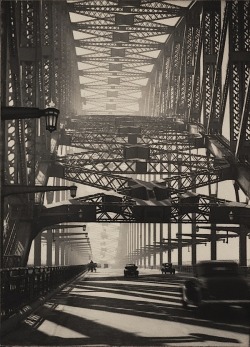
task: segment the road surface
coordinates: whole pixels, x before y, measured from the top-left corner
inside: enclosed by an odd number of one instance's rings
[[[249,347],[249,322],[245,311],[237,307],[229,309],[224,313],[214,308],[209,316],[200,318],[194,309],[186,310],[182,308],[179,289],[184,277],[180,274],[172,275],[168,274],[162,275],[159,270],[146,270],[140,269],[140,274],[138,279],[131,278],[123,279],[123,269],[102,269],[98,268],[96,272],[82,276],[54,296],[10,333],[2,338],[1,346],[131,346],[227,346]]]

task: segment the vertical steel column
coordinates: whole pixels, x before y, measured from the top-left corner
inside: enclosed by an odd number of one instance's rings
[[[133,244],[133,225],[134,224],[130,223],[130,239],[129,254],[129,262],[132,262],[132,258]]]
[[[55,249],[55,266],[58,266],[59,264],[59,259],[60,249],[60,245],[59,236],[55,238],[55,243],[54,241]],[[55,233],[59,234],[59,229],[55,229]]]
[[[148,266],[150,269],[151,265],[151,251],[152,253],[151,245],[152,247],[151,238],[151,223],[147,223],[148,231],[148,247],[149,245],[148,250]]]
[[[153,267],[156,268],[156,246],[157,248],[156,241],[156,223],[153,223],[153,248],[154,246],[153,251]]]
[[[64,261],[65,261],[64,265],[68,265],[70,264],[69,261],[69,257],[70,245],[67,241],[67,243],[64,243],[65,248],[64,249],[64,255],[65,253]]]
[[[34,266],[41,266],[41,242],[42,240],[41,233],[39,233],[34,240]]]
[[[214,224],[211,223],[211,239],[210,244],[211,260],[216,260],[217,258],[217,236],[216,238],[217,233],[216,228],[216,224],[212,223]],[[213,194],[210,190],[210,196],[217,198],[217,193]]]
[[[196,224],[192,224],[192,239],[191,256],[191,264],[194,265],[196,264],[197,260],[197,254],[196,237]],[[195,216],[195,213],[194,214]]]
[[[138,265],[140,266],[140,223],[137,223],[137,236],[136,251],[136,256]]]
[[[171,230],[171,223],[168,223],[168,251],[167,249],[168,257],[168,262],[171,263],[172,261],[172,257],[171,240],[172,235]],[[171,174],[171,153],[169,153],[167,154],[168,162],[168,173],[169,171],[168,177],[171,177],[170,172]]]
[[[211,224],[211,240],[210,244],[211,248],[211,260],[216,260],[217,258],[217,239],[216,237],[217,233],[216,228],[216,224]]]
[[[143,244],[142,237],[142,223],[140,223],[139,226],[139,263],[141,267],[142,265],[142,252],[143,254],[142,247],[142,242]]]
[[[168,223],[168,262],[171,263],[172,261],[172,257],[171,242],[171,223]]]
[[[179,266],[182,265],[182,224],[180,223],[178,223],[178,233],[179,237],[178,238],[178,264]],[[180,159],[178,162],[178,171],[181,175],[182,169],[182,162]],[[181,177],[178,182],[178,188],[182,187],[181,186]]]
[[[130,224],[128,224],[128,227],[126,229],[126,262],[128,262],[130,249]]]
[[[137,224],[134,223],[133,226],[133,243],[132,252],[132,256],[133,262],[136,262],[135,252],[136,248],[136,235],[137,237],[136,232],[137,231],[136,228]]]
[[[146,230],[147,224],[145,223],[143,223],[143,247],[144,263],[143,261],[144,265],[144,268],[148,267],[147,266],[147,261],[146,246],[147,242],[146,241]]]
[[[242,266],[247,266],[247,236],[250,231],[250,230],[249,226],[244,225],[240,225],[239,240],[239,265]]]
[[[60,242],[61,256],[61,258],[60,265],[63,266],[66,264],[65,261],[65,242]]]
[[[162,244],[163,240],[163,225],[161,222],[159,225],[160,229],[159,227],[159,231],[160,241],[159,239],[161,247],[160,250],[160,260],[159,258],[160,266],[163,262],[163,248],[161,244]]]
[[[197,260],[197,253],[196,236],[196,223],[192,223],[191,230],[192,236],[191,257],[191,264],[194,265],[196,264]],[[192,220],[196,221],[196,213],[192,213]],[[192,180],[195,185],[196,180],[194,176]],[[196,192],[196,188],[193,188],[192,191],[193,192],[195,193]]]
[[[52,229],[48,229],[47,232],[47,238],[46,236],[47,244],[47,260],[46,262],[47,266],[51,266],[53,265],[52,262],[52,242],[53,240]]]

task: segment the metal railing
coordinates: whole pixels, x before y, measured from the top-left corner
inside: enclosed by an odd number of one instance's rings
[[[40,297],[43,296],[63,284],[84,272],[87,271],[87,265],[78,265],[74,266],[31,267],[23,268],[9,268],[0,270],[1,282],[1,319],[2,321],[8,318],[17,312],[26,305],[31,303]]]

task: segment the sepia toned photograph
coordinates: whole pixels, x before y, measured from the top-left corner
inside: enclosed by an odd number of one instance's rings
[[[0,301],[1,305],[0,346],[5,347],[227,347],[250,347],[250,0],[1,0],[1,120],[0,129],[1,195],[0,222]]]

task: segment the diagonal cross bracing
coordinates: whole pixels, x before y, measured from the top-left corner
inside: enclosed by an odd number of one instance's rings
[[[129,184],[133,181],[131,178],[114,175],[109,173],[97,172],[89,170],[84,170],[79,167],[73,169],[69,166],[70,167],[65,166],[65,178],[76,183],[80,183],[86,185],[106,190],[112,190],[121,192],[123,194],[124,189],[124,193],[129,186]],[[168,188],[173,189],[176,191],[183,192],[196,188],[201,187],[214,183],[229,179],[233,179],[233,175],[229,166],[224,168],[198,171],[186,174],[182,174],[171,178],[167,178],[162,180],[158,183],[164,182]]]

